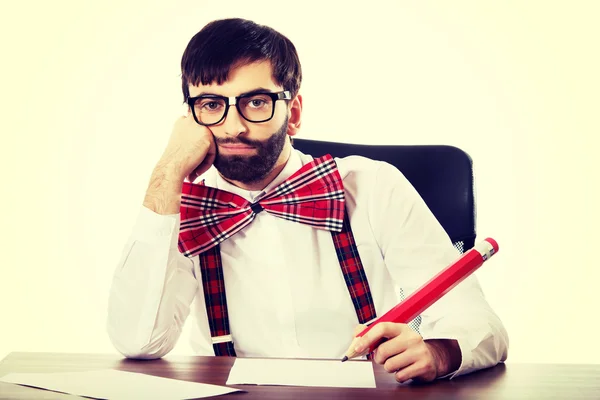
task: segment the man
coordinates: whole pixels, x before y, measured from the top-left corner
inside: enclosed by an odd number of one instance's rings
[[[284,36],[270,28],[243,19],[225,19],[208,24],[192,38],[182,57],[182,89],[189,113],[176,121],[167,147],[153,171],[141,211],[114,277],[109,300],[108,333],[116,348],[128,358],[160,358],[174,348],[189,313],[193,316],[192,346],[199,355],[228,355],[257,357],[342,358],[360,325],[397,305],[399,289],[409,294],[459,256],[446,233],[404,176],[389,164],[356,156],[337,159],[315,159],[294,149],[290,138],[300,131],[302,110],[301,67],[294,45]],[[507,358],[508,337],[500,320],[487,303],[476,278],[472,275],[423,313],[419,333],[405,324],[383,323],[372,329],[360,345],[365,347],[383,337],[388,338],[371,356],[401,383],[410,379],[426,382],[467,373],[497,364]],[[294,201],[314,196],[327,196],[315,204],[297,206],[302,217],[289,217],[288,208],[278,214],[276,204],[284,186],[317,175],[317,191],[286,195]],[[319,204],[328,204],[333,216],[322,217]],[[323,186],[333,186],[331,193],[319,193]]]

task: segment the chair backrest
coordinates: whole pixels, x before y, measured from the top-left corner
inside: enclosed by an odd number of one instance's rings
[[[461,253],[473,247],[476,237],[476,211],[472,159],[466,152],[456,147],[445,145],[362,145],[293,138],[293,147],[316,158],[328,154],[334,157],[344,157],[352,155],[362,156],[391,164],[401,171],[418,192],[450,237],[454,245]]]

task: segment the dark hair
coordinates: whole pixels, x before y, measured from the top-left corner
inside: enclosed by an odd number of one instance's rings
[[[212,21],[192,37],[185,50],[181,60],[182,82],[182,89],[185,102],[189,96],[189,90],[188,85],[205,85],[215,82],[219,85],[226,81],[231,69],[243,64],[266,60],[271,62],[275,82],[291,93],[292,99],[298,94],[302,78],[301,66],[295,47],[288,38],[271,28],[248,20],[237,18],[231,18]]]

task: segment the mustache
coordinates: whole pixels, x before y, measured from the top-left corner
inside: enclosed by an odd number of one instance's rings
[[[233,138],[229,137],[225,138],[220,138],[214,137],[215,143],[218,144],[224,145],[225,144],[242,144],[252,146],[260,146],[264,144],[262,141],[249,139],[245,137],[241,137]]]

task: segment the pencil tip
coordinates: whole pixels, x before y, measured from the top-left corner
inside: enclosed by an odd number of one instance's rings
[[[345,355],[341,361],[344,362],[348,360],[348,357],[346,356]]]

